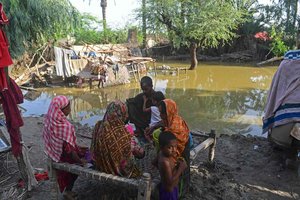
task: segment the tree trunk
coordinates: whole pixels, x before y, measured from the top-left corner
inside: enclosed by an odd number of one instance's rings
[[[146,0],[142,0],[142,24],[143,40],[143,46],[145,49],[146,45],[146,37],[147,39],[146,30]]]
[[[104,34],[105,42],[107,42],[106,30],[107,30],[106,18],[106,14],[107,0],[101,0],[102,13],[103,23],[103,30]]]
[[[287,12],[286,10],[287,15],[286,24],[286,31],[289,31],[290,24],[290,20],[291,6],[291,0],[289,0],[286,2],[286,6]]]
[[[192,42],[190,46],[190,51],[191,61],[191,65],[189,69],[190,70],[194,70],[197,66],[198,63],[197,58],[197,44],[193,42]]]

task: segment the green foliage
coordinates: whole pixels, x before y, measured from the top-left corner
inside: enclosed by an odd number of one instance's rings
[[[79,25],[79,12],[72,6],[68,0],[2,0],[4,10],[10,20],[10,24],[5,29],[7,35],[10,43],[10,50],[13,57],[15,57],[21,54],[26,50],[40,46],[49,40],[54,41],[59,38],[65,37],[72,32],[73,28]]]
[[[274,26],[272,27],[271,36],[272,41],[271,44],[271,50],[274,55],[280,57],[278,56],[283,56],[286,51],[288,50],[288,46],[286,45],[285,44],[283,40],[282,41],[283,35],[283,31],[277,32],[276,31]]]
[[[97,20],[97,18],[86,13],[80,16],[80,26],[77,27],[74,31],[74,36],[76,40],[76,44],[93,44],[114,43],[112,44],[121,43],[125,43],[127,40],[127,29],[113,30],[109,28],[108,27],[105,31],[101,31],[97,30],[101,24],[101,21]]]
[[[126,43],[127,41],[127,29],[130,28],[135,28],[133,27],[127,27],[122,29],[118,29],[114,30],[108,27],[103,31],[99,31],[101,25],[101,21],[97,20],[97,18],[86,13],[80,16],[80,26],[77,27],[74,31],[74,36],[76,40],[76,44],[98,44],[113,43],[111,44]],[[141,31],[138,31],[138,40],[139,44],[141,44],[143,39],[142,36]]]
[[[208,0],[204,1],[186,0],[148,0],[146,7],[148,30],[150,29],[153,31],[157,30],[157,25],[159,31],[165,31],[170,33],[168,35],[175,39],[173,41],[176,46],[180,46],[184,45],[189,46],[192,42],[203,48],[210,47],[217,47],[220,43],[223,44],[230,41],[235,35],[234,30],[237,29],[239,24],[243,22],[246,11],[242,8],[237,8],[232,2],[219,0]]]
[[[116,30],[112,30],[108,28],[107,27],[105,35],[104,32],[91,29],[89,29],[91,30],[82,28],[77,30],[76,29],[75,34],[76,44],[85,44],[83,43],[92,44],[97,44],[110,43],[114,44],[121,43],[126,43],[127,41],[127,31],[126,29]]]

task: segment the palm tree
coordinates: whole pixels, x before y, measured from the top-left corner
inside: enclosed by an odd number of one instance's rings
[[[107,0],[101,0],[102,13],[103,25],[103,29],[105,33],[107,27],[106,24],[107,26],[106,21],[106,12],[107,4]]]

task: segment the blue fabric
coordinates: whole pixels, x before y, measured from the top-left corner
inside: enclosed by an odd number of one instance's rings
[[[189,133],[189,145],[190,149],[192,149],[194,145],[193,138],[191,133]]]
[[[88,55],[88,57],[96,58],[96,53],[94,52],[89,52]]]
[[[263,133],[267,131],[270,127],[275,127],[292,122],[300,121],[300,104],[287,104],[280,106],[276,111],[276,113],[271,117],[263,121]]]
[[[159,199],[162,200],[178,200],[178,187],[174,187],[173,191],[171,192],[166,191],[161,183],[159,186]]]
[[[292,50],[287,52],[286,52],[284,56],[284,59],[287,60],[300,60],[300,50]]]

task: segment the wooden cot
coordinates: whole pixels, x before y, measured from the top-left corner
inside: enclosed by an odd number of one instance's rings
[[[76,174],[79,176],[83,176],[90,179],[97,180],[106,184],[107,185],[118,186],[123,188],[137,190],[137,200],[149,200],[151,196],[152,189],[156,187],[157,182],[153,181],[150,173],[143,173],[142,177],[138,179],[132,179],[115,176],[111,174],[107,174],[99,171],[73,164],[53,162],[51,159],[48,159],[48,164],[51,188],[51,200],[58,200],[59,196],[59,192],[56,175],[56,170],[61,170]],[[208,134],[201,132],[192,132],[193,136],[198,138],[200,137],[206,139],[190,151],[190,158],[192,162],[196,157],[199,152],[209,147],[209,154],[208,156],[209,162],[213,162],[215,153],[216,141],[216,135],[213,129],[210,134]]]

